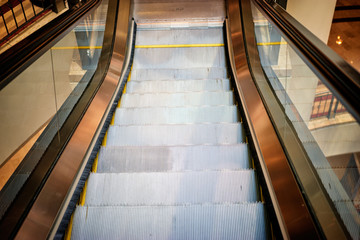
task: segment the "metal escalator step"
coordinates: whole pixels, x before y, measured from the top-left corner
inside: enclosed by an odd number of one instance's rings
[[[170,205],[197,203],[254,202],[258,201],[254,170],[232,170],[210,171],[163,172],[122,173],[91,173],[88,181],[85,204],[90,206],[99,205]]]
[[[335,169],[329,168],[327,169],[317,169],[317,171],[322,182],[330,197],[333,201],[348,201],[352,200],[350,199],[348,194],[337,176],[338,175],[340,176],[344,174],[344,170],[343,172],[339,172],[339,169]],[[353,174],[349,173],[348,177],[350,181],[355,181],[354,179],[350,179]],[[354,169],[354,173],[355,172],[359,171],[356,169]],[[350,170],[351,169],[346,170],[349,172]]]
[[[124,94],[121,99],[120,107],[155,107],[165,107],[188,106],[211,105],[233,105],[234,103],[233,92],[230,91],[226,92],[217,91],[219,92],[202,92],[180,93],[158,93],[136,94]]]
[[[264,205],[260,203],[228,204],[208,204],[177,206],[121,206],[99,207],[78,207],[75,212],[72,233],[72,239],[151,239],[163,240],[168,239],[172,240],[213,239],[267,239],[265,223],[265,212]]]
[[[181,145],[217,144],[234,144],[244,142],[244,138],[241,124],[237,123],[222,123],[220,124],[191,124],[157,125],[144,125],[110,126],[107,135],[107,146],[158,146]]]
[[[246,169],[250,168],[250,159],[247,144],[238,144],[234,145],[208,145],[186,146],[155,146],[139,147],[135,146],[127,147],[102,147],[99,153],[97,173],[109,172],[149,172],[172,171],[197,170],[206,169],[210,170],[223,169]]]
[[[141,81],[128,81],[126,88],[127,93],[141,93],[162,92],[188,92],[205,91],[230,91],[230,83],[229,79],[207,79],[205,80],[163,80]]]
[[[352,239],[360,239],[359,222],[360,224],[360,216],[357,209],[353,206],[357,203],[353,200],[348,200],[350,201],[335,201],[334,204],[340,216],[348,230],[350,235]]]
[[[157,45],[161,44],[165,45],[174,44],[212,44],[223,43],[223,31],[222,27],[215,27],[211,28],[205,27],[203,29],[199,28],[195,28],[191,29],[188,28],[184,29],[179,29],[169,28],[146,30],[138,31],[136,35],[136,45]]]
[[[225,47],[190,47],[182,48],[176,47],[178,48],[139,48],[135,49],[133,65],[133,69],[146,68],[150,69],[167,68],[193,68],[216,67],[225,67]]]
[[[119,108],[116,110],[114,124],[117,125],[126,125],[130,124],[134,125],[151,124],[171,124],[194,123],[200,123],[211,122],[215,123],[226,122],[236,122],[239,120],[236,106],[201,106],[197,107],[183,107],[161,108]]]
[[[149,68],[141,69],[137,69],[133,68],[131,72],[131,80],[137,80],[141,81],[152,80],[158,80],[181,79],[208,79],[227,78],[227,71],[225,67],[209,67],[205,68],[192,68],[180,69],[176,68],[172,69],[163,69],[159,68],[155,69],[147,69]]]

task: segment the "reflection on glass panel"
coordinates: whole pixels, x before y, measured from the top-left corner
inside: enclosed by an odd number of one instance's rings
[[[0,129],[0,164],[3,164],[19,146],[35,132],[51,119],[56,112],[54,87],[53,83],[52,74],[51,56],[48,51],[14,80],[8,84],[5,88],[0,91],[0,112],[1,116]]]
[[[103,41],[108,1],[104,0],[96,10],[79,22],[77,26],[54,46],[0,91],[0,112],[1,116],[0,127],[0,190],[11,177],[6,188],[2,189],[2,201],[13,198],[29,176],[52,139],[59,140],[58,131],[84,91],[97,67]],[[21,162],[29,151],[32,145],[32,149],[27,157],[26,161]],[[0,218],[3,213],[4,207],[0,211]],[[37,157],[31,159],[31,154]]]
[[[256,39],[262,67],[272,88],[294,128],[321,180],[341,218],[353,239],[359,239],[360,235],[360,139],[360,126],[341,103],[325,85],[321,82],[317,76],[304,62],[293,49],[272,25],[256,8],[252,5]]]

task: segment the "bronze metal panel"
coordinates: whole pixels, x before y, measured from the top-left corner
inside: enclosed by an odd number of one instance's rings
[[[126,0],[120,0],[118,7],[118,14],[116,34],[111,61],[107,74],[97,93],[92,101],[69,142],[65,148],[57,163],[34,204],[18,233],[15,239],[43,239],[47,238],[59,211],[62,206],[75,177],[78,172],[80,167],[96,133],[99,125],[106,111],[116,89],[121,73],[123,66],[127,41],[130,7],[130,1]]]
[[[261,166],[264,173],[276,213],[277,213],[280,227],[284,238],[301,239],[311,239],[320,237],[311,215],[307,207],[287,159],[261,98],[253,81],[248,65],[244,43],[242,24],[240,14],[239,1],[231,0],[228,3],[228,13],[230,33],[231,35],[229,41],[231,41],[229,45],[233,52],[232,66],[236,74],[236,83],[242,102],[254,141],[257,148]],[[242,4],[249,4],[249,1],[242,1]]]

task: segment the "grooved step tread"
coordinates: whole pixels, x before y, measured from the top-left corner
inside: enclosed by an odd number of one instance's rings
[[[206,169],[210,170],[223,169],[247,169],[251,167],[249,154],[247,144],[238,144],[234,145],[211,145],[183,146],[154,146],[108,147],[102,147],[99,153],[97,173],[119,172],[157,172],[172,171],[195,170]]]
[[[121,99],[120,107],[150,107],[154,106],[161,107],[192,106],[211,105],[233,105],[234,101],[233,92],[229,91],[225,92],[221,91],[215,92],[202,92],[180,93],[157,93],[135,94],[124,94]]]
[[[257,190],[255,182],[255,174],[253,169],[247,170],[233,170],[211,171],[162,172],[130,173],[94,173],[90,174],[86,195],[86,205],[160,205],[172,205],[194,203],[213,203],[236,202],[255,202],[258,200],[257,195]]]
[[[139,68],[133,68],[131,75],[131,80],[145,81],[148,80],[157,80],[180,79],[208,79],[227,78],[227,71],[225,67],[204,67],[202,68],[186,68],[182,69],[176,68],[171,69],[167,68],[168,69],[160,68],[155,69]]]
[[[74,226],[72,230],[72,239],[155,239],[162,240],[169,239],[173,240],[194,239],[225,239],[229,240],[234,239],[267,239],[265,223],[264,221],[265,215],[264,205],[260,203],[229,204],[209,204],[195,205],[173,206],[133,206],[129,207],[125,206],[107,207],[77,207],[74,217]]]
[[[107,138],[107,146],[157,146],[162,145],[166,146],[173,145],[188,145],[211,144],[234,144],[244,142],[244,138],[241,123],[228,123],[214,124],[208,123],[210,124],[184,124],[162,125],[136,125],[118,126],[114,125],[109,127]]]
[[[126,125],[131,124],[135,125],[150,124],[171,124],[194,123],[201,123],[210,122],[214,123],[229,122],[237,122],[239,119],[237,110],[236,106],[203,106],[195,107],[191,106],[189,107],[172,107],[136,108],[119,108],[116,110],[114,122],[115,125]]]
[[[230,91],[230,83],[229,79],[205,79],[197,80],[156,80],[138,81],[134,80],[127,83],[126,89],[127,93],[152,93],[159,92],[157,93],[164,92],[186,92],[209,91]]]

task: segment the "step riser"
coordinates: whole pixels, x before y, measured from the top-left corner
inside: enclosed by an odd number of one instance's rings
[[[226,68],[208,68],[201,68],[179,69],[178,68],[172,69],[133,69],[131,73],[131,80],[145,81],[148,80],[166,80],[173,79],[171,80],[182,79],[221,79],[227,78]]]
[[[146,30],[138,31],[136,35],[136,45],[159,45],[182,44],[213,44],[224,43],[223,38],[223,32],[222,28],[208,28],[204,29],[171,29],[155,30]]]
[[[194,170],[239,169],[248,169],[251,167],[247,144],[240,144],[229,146],[202,146],[150,147],[103,147],[100,149],[97,172],[99,173],[110,172],[118,173],[123,172],[150,172],[173,171]]]
[[[73,239],[157,239],[161,240],[169,239],[173,240],[196,239],[267,239],[266,230],[264,222],[265,214],[264,206],[260,203],[254,204],[205,205],[185,206],[133,207],[78,207],[75,213],[72,234]]]
[[[234,105],[233,92],[198,92],[196,93],[177,93],[171,94],[167,93],[151,94],[124,94],[121,99],[120,107],[126,107],[130,108],[135,107],[151,107],[155,106],[159,107],[194,106],[208,105],[212,106],[225,105]]]
[[[110,126],[107,137],[107,146],[162,146],[185,145],[217,144],[235,144],[244,142],[244,138],[243,136],[241,124],[232,124],[199,124],[177,125],[151,125],[137,126],[139,125],[131,126]]]
[[[193,68],[216,67],[225,67],[225,51],[224,47],[192,47],[190,48],[141,48],[135,49],[135,52],[133,65],[133,69],[141,69],[146,68],[150,69],[167,68],[171,69],[174,68]]]
[[[255,175],[253,170],[240,170],[236,171],[207,171],[191,172],[129,173],[115,173],[91,174],[88,181],[88,185],[86,195],[86,205],[92,206],[107,205],[170,205],[204,203],[247,202],[253,202],[258,201],[255,183]]]
[[[190,80],[160,81],[130,81],[127,83],[126,90],[127,93],[148,93],[173,92],[171,93],[178,92],[187,92],[210,91],[230,91],[230,83],[228,79],[212,79],[210,80]]]
[[[134,125],[151,124],[170,124],[193,123],[198,123],[211,122],[215,123],[226,122],[238,122],[238,117],[237,110],[235,106],[227,107],[229,106],[223,106],[219,107],[199,107],[177,108],[118,108],[116,111],[114,125],[126,125],[130,124]]]

